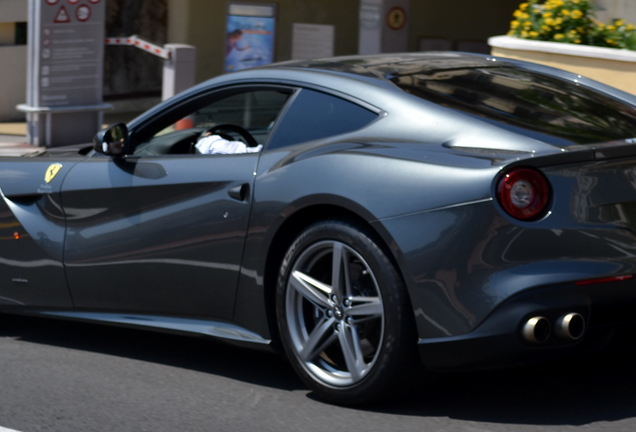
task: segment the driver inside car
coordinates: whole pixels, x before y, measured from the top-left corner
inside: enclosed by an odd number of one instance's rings
[[[207,133],[201,136],[195,145],[196,152],[200,154],[229,154],[252,153],[259,152],[262,148],[261,144],[255,147],[249,147],[241,141],[234,141],[220,135]]]

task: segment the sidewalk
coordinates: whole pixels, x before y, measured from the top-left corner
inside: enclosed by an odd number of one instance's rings
[[[27,143],[27,126],[25,122],[0,122],[0,156],[18,156],[44,149],[45,147],[32,146]],[[104,117],[104,126],[119,122],[127,122],[140,113],[134,112],[132,113],[115,113]]]
[[[26,124],[18,122],[16,123],[4,123],[0,122],[0,156],[18,156],[36,151],[41,148],[34,146],[27,144],[26,131]]]
[[[0,122],[0,156],[18,156],[42,149],[42,147],[38,147],[27,144],[27,127],[25,122]],[[131,99],[113,100],[108,102],[113,106],[113,109],[105,112],[103,120],[104,126],[120,122],[126,123],[153,106],[160,102],[160,97],[156,96]]]
[[[0,122],[0,136],[4,135],[15,136],[19,136],[26,137],[26,123],[22,122],[16,122],[10,123]]]

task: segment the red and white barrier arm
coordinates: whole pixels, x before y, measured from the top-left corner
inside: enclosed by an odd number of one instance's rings
[[[150,42],[144,40],[134,35],[127,37],[110,37],[105,39],[105,45],[121,45],[134,46],[150,53],[158,56],[164,59],[170,59],[170,51],[160,46],[154,44]]]

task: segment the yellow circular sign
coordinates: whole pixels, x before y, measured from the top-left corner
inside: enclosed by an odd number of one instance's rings
[[[406,22],[406,12],[403,8],[399,7],[394,7],[389,10],[386,17],[387,23],[390,28],[394,30],[399,30],[405,26]]]

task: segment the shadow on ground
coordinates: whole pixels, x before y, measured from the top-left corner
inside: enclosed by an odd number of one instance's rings
[[[2,315],[0,323],[0,337],[8,337],[27,342],[105,354],[213,374],[244,382],[286,390],[293,390],[305,388],[282,356],[273,353],[236,347],[205,337],[195,337],[77,322],[7,315]]]
[[[445,374],[433,377],[421,382],[419,388],[396,401],[377,410],[380,412],[402,415],[445,417],[459,420],[477,422],[544,426],[583,425],[601,422],[613,422],[636,417],[636,393],[634,389],[636,382],[636,350],[619,352],[615,351],[584,357],[574,358],[537,366],[491,371]]]
[[[446,374],[418,380],[415,389],[410,390],[397,400],[390,401],[380,406],[366,408],[367,411],[403,416],[444,417],[466,421],[544,426],[553,425],[582,425],[604,421],[611,422],[636,417],[636,394],[634,387],[636,380],[636,351],[624,351],[553,363],[541,366],[484,372]],[[3,316],[0,328],[0,337],[10,337],[29,342],[107,354],[209,373],[240,381],[289,391],[302,389],[303,385],[282,356],[230,346],[209,339],[188,337],[89,324],[25,317]]]

